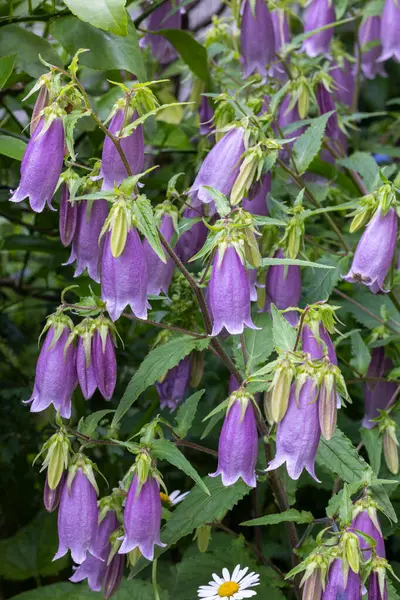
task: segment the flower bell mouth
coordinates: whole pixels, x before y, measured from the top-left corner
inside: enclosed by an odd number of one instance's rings
[[[223,583],[219,588],[218,591],[218,595],[221,597],[231,597],[239,590],[239,586],[238,583],[231,581]]]

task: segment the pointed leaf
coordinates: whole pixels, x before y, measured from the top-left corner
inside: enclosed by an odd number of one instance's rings
[[[136,220],[138,229],[146,238],[154,251],[161,260],[166,264],[166,258],[164,254],[160,239],[158,234],[157,227],[151,203],[145,195],[140,195],[133,204],[133,210]]]
[[[334,111],[330,111],[313,120],[307,129],[296,141],[293,148],[296,158],[296,165],[299,172],[301,174],[305,172],[312,161],[320,151],[328,118],[332,115]]]
[[[204,389],[196,392],[188,398],[185,401],[178,409],[175,421],[176,423],[174,430],[176,434],[183,438],[187,434],[191,427],[196,413],[198,404],[203,395],[205,391]]]
[[[126,0],[91,0],[87,2],[80,0],[63,0],[73,14],[81,20],[86,22],[97,28],[107,31],[120,36],[126,36],[128,32],[127,25],[127,15],[125,9]]]

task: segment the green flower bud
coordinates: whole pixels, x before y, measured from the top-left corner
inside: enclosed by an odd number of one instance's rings
[[[309,90],[307,84],[304,82],[302,82],[299,87],[298,98],[298,109],[300,118],[303,119],[307,117],[309,109]]]
[[[389,470],[392,474],[397,475],[399,471],[399,466],[398,447],[399,443],[397,439],[396,432],[397,427],[395,422],[388,418],[385,422],[385,427],[383,433],[383,445],[385,461],[387,466]]]
[[[140,117],[141,116],[150,112],[156,108],[159,104],[156,98],[150,88],[144,86],[138,88],[135,94],[133,103]]]
[[[47,478],[48,484],[51,490],[55,490],[60,482],[63,472],[68,469],[71,447],[70,441],[64,429],[61,429],[56,433],[43,445],[42,452],[47,450],[46,458],[43,463],[41,471],[48,469]]]
[[[344,558],[348,565],[349,565],[353,572],[358,573],[360,569],[360,548],[358,536],[356,534],[349,532],[345,532],[342,537],[343,551]]]
[[[335,432],[337,420],[337,403],[335,377],[334,374],[328,372],[323,377],[319,393],[318,401],[319,407],[319,420],[322,434],[326,440],[330,440]]]
[[[294,370],[289,361],[286,360],[281,362],[280,366],[276,370],[272,384],[271,397],[271,417],[274,423],[278,423],[282,420],[286,413],[289,399],[291,385],[294,375]]]
[[[217,107],[214,114],[214,122],[217,130],[215,135],[217,143],[225,134],[225,131],[218,131],[231,123],[235,118],[235,110],[232,105],[227,102],[220,102]]]
[[[190,387],[194,388],[198,387],[202,379],[204,370],[204,353],[200,352],[194,351],[191,356],[191,370]]]
[[[305,581],[303,589],[302,600],[320,600],[322,593],[322,588],[321,573],[319,569],[314,569],[309,577]]]
[[[205,553],[207,551],[209,543],[211,539],[211,526],[204,525],[197,528],[193,540],[197,540],[197,544],[198,548],[201,553]]]

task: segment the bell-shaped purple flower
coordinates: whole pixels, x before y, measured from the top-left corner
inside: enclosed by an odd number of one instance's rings
[[[158,296],[162,292],[167,295],[169,286],[173,275],[174,267],[174,263],[168,255],[166,256],[167,262],[165,263],[159,258],[152,248],[146,238],[143,243],[143,250],[147,266],[148,279],[147,290],[147,294]],[[169,243],[174,233],[174,226],[173,221],[170,215],[164,213],[160,227],[160,232]]]
[[[384,586],[384,592],[382,596],[379,584],[379,578],[377,573],[373,571],[370,575],[368,585],[368,600],[388,600],[388,594],[386,580]]]
[[[125,554],[137,548],[138,548],[143,556],[149,560],[153,560],[154,556],[154,546],[157,545],[161,547],[166,547],[160,540],[160,529],[162,508],[158,481],[150,475],[137,494],[138,479],[135,475],[130,486],[126,502],[124,513],[124,526],[125,534],[119,552],[121,554]]]
[[[78,208],[76,229],[73,238],[70,258],[66,264],[68,265],[76,261],[76,265],[74,277],[77,277],[83,273],[86,268],[91,279],[99,283],[99,273],[101,252],[103,242],[99,240],[100,233],[108,214],[108,206],[106,200],[94,200],[91,206],[87,201],[80,201]]]
[[[46,477],[43,496],[43,501],[45,508],[47,512],[52,512],[58,507],[60,500],[65,480],[64,472],[57,486],[53,491],[49,486],[47,476]]]
[[[275,36],[274,27],[272,17],[267,4],[264,0],[255,0],[253,12],[250,0],[244,0],[242,11],[241,34],[241,52],[243,64],[243,74],[245,78],[256,72],[264,78],[268,75],[267,67],[276,59]]]
[[[271,189],[271,173],[266,173],[260,180],[260,181],[253,185],[249,192],[248,197],[242,200],[242,207],[247,211],[254,215],[268,216],[267,195]]]
[[[118,589],[121,583],[123,577],[125,562],[125,555],[116,554],[107,568],[104,578],[103,585],[103,595],[105,600],[108,600]]]
[[[66,247],[71,243],[75,232],[77,222],[78,204],[69,202],[69,192],[68,185],[64,183],[61,189],[61,195],[59,211],[59,225],[60,237],[62,244]]]
[[[182,402],[189,385],[191,370],[191,362],[190,357],[186,357],[178,363],[178,365],[169,370],[162,382],[157,382],[156,387],[160,400],[160,408],[168,408],[172,413]]]
[[[386,77],[386,73],[383,64],[378,61],[382,50],[382,46],[380,42],[381,38],[381,17],[376,15],[377,16],[368,16],[363,20],[359,29],[359,42],[362,53],[362,60],[361,62],[362,72],[367,79],[373,79],[378,75]],[[377,44],[364,52],[362,48],[373,42]],[[356,47],[355,52],[357,57],[357,49]]]
[[[365,411],[362,426],[368,429],[373,428],[377,424],[371,421],[379,416],[379,410],[383,410],[387,407],[389,402],[396,390],[397,386],[394,382],[386,381],[367,381],[365,388],[364,399],[364,403]],[[368,368],[367,374],[367,378],[382,378],[393,368],[393,364],[390,358],[386,357],[384,347],[372,348],[371,355],[371,361]]]
[[[300,120],[297,103],[293,108],[289,109],[291,98],[290,94],[287,94],[283,99],[282,103],[280,104],[278,116],[278,124],[281,130],[287,126]],[[291,133],[290,137],[296,136],[303,129],[299,129]]]
[[[336,107],[331,92],[326,88],[324,84],[320,82],[317,85],[316,92],[316,96],[319,109],[321,115],[336,109]],[[339,131],[338,120],[336,112],[328,118],[326,126],[326,133],[329,138],[333,139],[337,139],[339,136]]]
[[[312,0],[307,9],[304,22],[304,32],[306,33],[335,22],[335,13],[333,0]],[[334,28],[330,28],[314,34],[308,38],[303,43],[303,50],[311,57],[319,56],[324,54],[328,54],[331,40],[333,35]]]
[[[76,351],[76,367],[79,384],[83,395],[86,400],[90,399],[93,395],[97,387],[97,385],[93,362],[90,350],[89,352],[89,360],[88,362],[84,342],[84,338],[79,336]]]
[[[256,487],[255,469],[258,453],[258,438],[256,421],[253,406],[251,400],[245,400],[245,408],[241,399],[235,399],[228,409],[220,435],[218,449],[218,467],[216,472],[209,476],[216,477],[221,474],[223,486],[228,486],[232,485],[241,477],[246,484],[251,487]]]
[[[212,132],[213,126],[213,119],[214,111],[210,105],[209,100],[207,96],[202,96],[201,101],[199,108],[200,130],[200,135],[208,135]]]
[[[348,60],[344,58],[342,65],[334,63],[332,68],[329,72],[335,84],[333,91],[333,94],[336,101],[348,107],[352,107],[355,85],[355,78],[350,64]]]
[[[248,277],[244,266],[234,247],[229,245],[226,249],[220,261],[220,250],[217,250],[214,260],[208,291],[209,293],[209,303],[213,318],[213,326],[212,335],[215,336],[219,334],[224,326],[230,334],[238,334],[242,333],[245,326],[255,329],[257,328],[252,321],[250,311],[250,289]]]
[[[202,164],[195,180],[188,193],[193,201],[198,200],[207,204],[213,201],[209,192],[202,186],[210,186],[229,196],[234,183],[239,173],[241,157],[245,150],[243,136],[243,128],[233,128],[225,134],[223,138],[218,141],[208,154]]]
[[[164,4],[152,12],[149,18],[146,28],[150,31],[157,31],[161,29],[182,29],[182,16],[180,10],[173,12],[176,7],[176,2],[174,5],[171,0],[167,0]],[[152,54],[158,61],[161,65],[165,65],[169,63],[177,57],[177,53],[175,49],[167,39],[160,35],[146,34],[140,42],[141,47],[147,46],[151,47]]]
[[[99,177],[103,179],[102,190],[112,190],[115,184],[118,186],[128,175],[126,168],[114,144],[110,138],[106,136],[104,142],[102,156],[101,168]],[[121,138],[120,143],[133,175],[143,172],[144,162],[144,143],[143,128],[140,124],[131,134],[125,137]],[[124,123],[124,109],[120,108],[116,112],[111,121],[109,128],[110,132],[118,136],[121,129]],[[137,119],[138,115],[134,112],[131,119],[131,122]]]
[[[107,400],[111,399],[115,389],[117,374],[117,366],[115,349],[112,337],[109,331],[107,332],[104,342],[98,330],[96,330],[93,337],[92,344],[92,359],[95,378],[98,388],[103,397]]]
[[[353,520],[351,525],[352,529],[362,532],[374,539],[376,543],[375,550],[378,556],[384,558],[386,557],[385,546],[381,530],[376,527],[367,510],[363,510],[357,514],[357,515]],[[359,536],[360,547],[365,560],[369,559],[372,554],[370,544],[361,536]]]
[[[280,9],[275,9],[271,14],[273,25],[274,30],[275,48],[275,53],[279,53],[282,48],[289,42],[290,38],[290,34],[288,22],[285,14],[284,10]]]
[[[299,266],[293,265],[288,266],[282,265],[273,265],[268,268],[266,279],[266,298],[264,310],[269,312],[271,308],[271,303],[275,304],[277,308],[281,310],[297,306],[300,300],[302,284],[301,279],[301,271]],[[294,326],[298,323],[298,313],[294,310],[283,314],[290,324]],[[284,258],[282,250],[278,250],[273,257],[277,258]]]
[[[56,118],[45,131],[41,133],[45,124],[44,118],[42,118],[27,146],[21,164],[21,182],[9,200],[13,202],[20,202],[28,197],[32,209],[36,212],[42,212],[46,203],[51,207],[51,203],[62,169],[64,157],[64,127],[61,119]]]
[[[83,581],[87,578],[89,587],[93,591],[100,591],[102,587],[103,582],[107,569],[107,560],[111,549],[110,536],[118,527],[118,522],[114,512],[110,510],[101,522],[97,527],[91,547],[95,552],[97,556],[93,556],[89,551],[83,562],[75,571],[69,581],[76,583]]]
[[[321,322],[319,329],[319,340],[317,340],[309,326],[305,325],[302,330],[301,336],[303,351],[306,353],[310,354],[312,360],[321,360],[326,354],[332,364],[337,365],[337,356],[332,341],[328,332]]]
[[[196,254],[200,251],[206,240],[208,231],[207,228],[202,221],[198,221],[188,230],[181,235],[175,247],[175,250],[181,261],[185,263]],[[204,214],[204,208],[202,203],[191,200],[191,207],[185,208],[182,215],[185,218],[191,218],[202,217]]]
[[[77,385],[77,379],[75,363],[75,349],[72,343],[70,344],[64,354],[64,349],[70,333],[69,327],[65,326],[61,335],[53,345],[53,338],[55,330],[52,325],[46,335],[37,363],[35,380],[33,392],[31,397],[26,403],[32,403],[30,408],[31,412],[41,412],[53,404],[55,410],[60,411],[60,415],[64,418],[70,418],[71,414],[71,402],[72,394]]]
[[[341,559],[335,559],[329,570],[326,586],[322,596],[322,600],[338,600],[342,598],[345,600],[362,600],[361,589],[361,582],[359,574],[353,572],[350,568],[348,574],[347,584],[345,587]]]
[[[113,321],[117,320],[127,305],[129,304],[135,316],[141,319],[147,319],[147,286],[148,278],[146,261],[141,240],[135,228],[131,228],[128,232],[125,246],[121,255],[117,259],[112,255],[111,246],[111,232],[106,233],[102,259],[101,276],[102,298]]]
[[[396,245],[398,230],[398,218],[394,208],[390,208],[386,215],[382,215],[381,210],[378,208],[365,230],[357,246],[350,271],[344,278],[347,281],[354,283],[358,282],[368,286],[372,293],[385,292],[384,285],[384,281],[389,269],[394,256]]]
[[[400,62],[400,6],[397,0],[385,0],[384,8],[382,13],[380,35],[382,46],[382,53],[379,59],[380,63],[393,57],[398,62]]]
[[[78,468],[69,489],[67,483],[64,485],[61,497],[58,515],[58,524],[59,546],[58,550],[53,560],[57,560],[66,554],[70,548],[73,561],[78,564],[82,564],[86,558],[88,550],[94,556],[98,558],[96,550],[93,545],[95,540],[97,530],[98,514],[97,499],[96,492],[92,484],[82,470],[82,468]]]
[[[316,400],[312,379],[307,379],[300,391],[298,401],[296,399],[295,385],[292,385],[289,399],[288,408],[282,420],[278,423],[276,441],[276,456],[268,465],[267,471],[276,469],[285,463],[291,479],[298,480],[304,468],[317,482],[318,480],[315,474],[315,459],[321,434],[318,412],[318,404]]]

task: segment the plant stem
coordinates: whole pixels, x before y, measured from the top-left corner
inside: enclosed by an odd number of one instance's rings
[[[389,321],[385,321],[380,317],[376,315],[366,308],[361,304],[346,294],[341,291],[337,288],[333,288],[333,292],[348,301],[373,318],[379,323],[385,326],[390,329],[395,333],[399,334],[400,324],[392,320],[395,326],[391,325]]]
[[[180,333],[194,337],[199,339],[203,339],[207,337],[206,335],[197,333],[186,329],[166,324],[161,323],[148,319],[141,319],[132,314],[124,312],[123,311],[122,316],[129,319],[138,321],[147,324],[155,326],[159,328]]]
[[[152,582],[155,600],[160,600],[160,599],[157,582],[157,560],[156,557],[153,561],[152,566]]]

